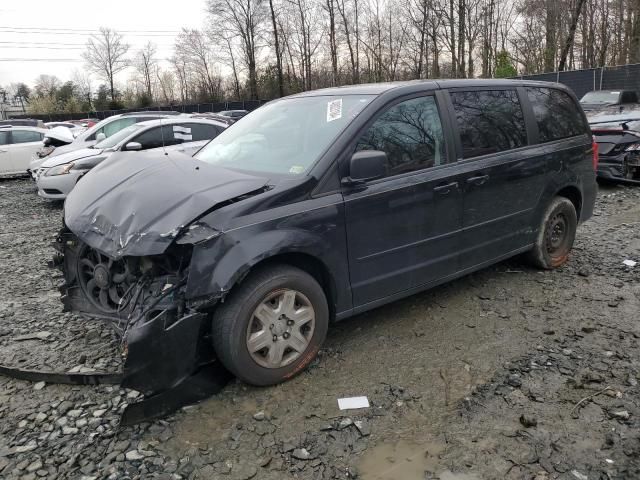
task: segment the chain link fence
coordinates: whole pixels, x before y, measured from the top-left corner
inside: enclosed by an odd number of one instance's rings
[[[572,89],[578,98],[580,98],[589,91],[596,90],[632,90],[640,93],[640,64],[630,64],[618,66],[610,66],[580,70],[544,73],[540,74],[519,76],[514,78],[521,79],[554,82],[561,83]]]
[[[98,111],[74,113],[31,114],[8,114],[9,118],[31,118],[41,120],[48,122],[72,120],[77,120],[89,118],[96,118],[100,120],[115,115],[125,113],[145,111],[177,111],[183,113],[194,113],[217,112],[227,110],[246,110],[250,111],[255,109],[267,102],[263,100],[248,100],[246,101],[239,101],[208,103],[164,106],[160,107],[137,108],[131,109]]]

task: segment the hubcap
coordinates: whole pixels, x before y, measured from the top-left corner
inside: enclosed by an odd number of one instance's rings
[[[312,304],[305,295],[298,291],[290,289],[280,289],[269,293],[253,312],[247,328],[246,343],[249,354],[256,363],[266,368],[280,368],[292,363],[306,351],[313,336],[315,325],[315,313]]]
[[[556,214],[550,221],[548,225],[546,237],[546,244],[548,253],[553,254],[563,247],[567,237],[568,228],[567,227],[567,221],[564,215],[560,214]]]

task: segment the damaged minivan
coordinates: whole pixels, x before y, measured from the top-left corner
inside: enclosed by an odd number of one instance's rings
[[[561,85],[523,81],[451,80],[360,85],[314,91],[279,99],[257,109],[216,137],[192,158],[175,153],[136,153],[135,161],[117,157],[93,169],[72,192],[65,203],[64,227],[56,243],[65,277],[63,300],[67,308],[110,320],[121,333],[126,357],[123,383],[150,396],[175,391],[197,377],[195,390],[204,391],[201,373],[214,364],[252,385],[271,385],[292,378],[310,364],[321,347],[331,323],[437,285],[524,252],[540,268],[551,269],[566,263],[580,222],[591,217],[596,193],[595,171],[597,159],[587,121],[574,95]]]

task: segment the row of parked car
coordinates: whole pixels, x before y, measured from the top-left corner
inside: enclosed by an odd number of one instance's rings
[[[0,127],[0,154],[6,154],[0,160],[0,174],[22,174],[26,172],[37,182],[39,196],[53,200],[63,200],[87,172],[117,151],[141,151],[159,149],[179,151],[189,155],[194,153],[228,126],[243,116],[248,112],[235,110],[216,113],[192,114],[181,114],[177,112],[135,112],[112,116],[100,122],[94,122],[89,119],[77,123],[67,122],[53,122],[39,126],[28,120],[8,121]]]

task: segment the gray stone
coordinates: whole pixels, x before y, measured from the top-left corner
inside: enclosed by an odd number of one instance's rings
[[[42,468],[43,464],[41,460],[39,459],[37,460],[36,460],[27,466],[26,470],[29,472],[34,472]]]
[[[297,459],[302,460],[308,460],[311,456],[311,455],[307,450],[306,448],[297,448],[299,449],[294,449],[292,456]]]
[[[141,460],[145,458],[145,455],[137,450],[131,450],[125,454],[125,458],[130,461],[132,461]]]

